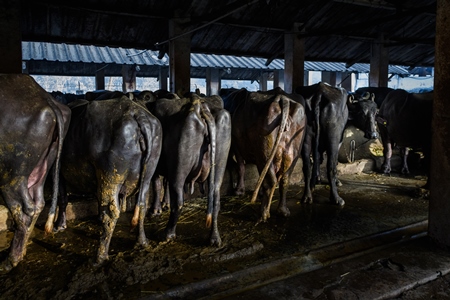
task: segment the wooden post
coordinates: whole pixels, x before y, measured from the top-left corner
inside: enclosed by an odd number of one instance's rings
[[[180,96],[190,91],[190,46],[191,38],[190,34],[183,35],[185,30],[183,24],[190,20],[186,19],[171,19],[169,22],[169,35],[172,40],[169,43],[169,57],[170,91],[176,93]]]
[[[322,82],[325,82],[331,85],[332,86],[336,86],[336,72],[324,71],[322,71]]]
[[[169,68],[165,67],[160,67],[159,70],[159,78],[158,76],[159,84],[159,89],[168,91],[168,82]]]
[[[450,236],[449,232],[450,224],[450,159],[450,101],[447,100],[450,93],[450,63],[450,2],[447,0],[437,0],[435,59],[434,99],[433,106],[431,166],[430,183],[429,222],[428,234],[432,239],[445,246],[450,248]]]
[[[291,31],[286,33],[285,34],[285,74],[284,76],[285,82],[284,86],[287,93],[292,93],[297,86],[304,86],[304,58],[305,52],[304,39],[300,39],[298,36],[300,32],[299,27],[303,24],[299,23],[295,23]]]
[[[273,86],[274,88],[278,87],[284,90],[284,70],[274,70],[274,82]]]
[[[208,67],[206,70],[206,95],[209,96],[214,95],[218,95],[221,88],[220,70],[216,68],[212,68]]]
[[[341,82],[340,86],[348,91],[353,91],[354,86],[353,75],[351,72],[344,72],[343,74],[342,72]]]
[[[259,83],[259,90],[262,91],[267,91],[267,87],[268,75],[266,72],[262,72],[264,73],[261,73]]]
[[[105,90],[105,69],[103,68],[98,70],[97,70],[95,74],[95,82],[96,90]]]
[[[123,80],[122,89],[124,93],[131,92],[132,92],[136,90],[136,66],[134,65],[123,65],[122,68],[122,76]]]
[[[15,0],[0,0],[0,41],[0,74],[17,73],[22,73],[22,45],[20,17],[21,17],[20,6],[21,1]]]
[[[380,34],[378,39],[372,43],[371,52],[370,66],[369,81],[369,87],[388,87],[388,66],[389,62],[388,55],[388,49],[384,45],[384,39],[383,34]]]

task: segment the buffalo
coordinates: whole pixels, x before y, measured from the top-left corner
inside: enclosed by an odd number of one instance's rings
[[[145,107],[123,96],[119,98],[99,101],[89,101],[83,100],[71,103],[72,119],[62,152],[61,174],[68,191],[96,195],[99,202],[99,207],[103,228],[96,260],[96,264],[101,264],[107,260],[109,246],[120,212],[125,210],[127,202],[133,195],[137,195],[134,215],[131,223],[133,227],[139,223],[138,245],[146,246],[148,242],[144,230],[144,221],[151,182],[162,149],[162,130],[160,122]],[[64,229],[66,225],[65,211],[67,204],[67,194],[64,190],[59,205],[59,213],[55,229]]]
[[[176,227],[185,200],[184,191],[193,193],[195,183],[207,183],[208,188],[206,226],[210,228],[210,244],[220,246],[222,242],[218,228],[217,220],[220,207],[220,190],[224,174],[231,141],[231,122],[229,113],[223,107],[223,101],[219,96],[201,97],[193,93],[188,97],[182,98],[170,96],[171,99],[159,98],[154,101],[147,102],[147,107],[161,122],[164,134],[163,143],[163,149],[156,173],[154,177],[154,186],[160,187],[161,175],[167,182],[166,196],[168,193],[170,200],[170,214],[165,233],[166,240],[172,240],[176,238]],[[160,211],[160,199],[158,194],[159,188],[155,188],[152,212],[156,213]]]
[[[422,149],[425,159],[425,165],[429,167],[429,162],[431,150],[431,126],[432,112],[433,92],[421,93],[410,93],[401,89],[397,89],[388,94],[381,105],[377,119],[383,146],[384,161],[382,165],[382,172],[388,175],[391,171],[391,164],[392,148],[395,145],[403,149],[403,162],[402,173],[409,174],[409,169],[406,161],[409,147],[415,149]]]
[[[245,89],[238,90],[228,94],[225,106],[230,112],[232,116],[232,153],[237,160],[238,170],[238,181],[235,191],[235,195],[242,195],[245,191],[244,181],[245,169],[245,164],[255,164],[260,174],[258,182],[251,201],[255,202],[259,188],[262,184],[261,216],[258,222],[265,222],[270,216],[270,206],[275,188],[279,184],[280,200],[277,210],[278,214],[287,217],[290,213],[286,205],[286,195],[288,188],[290,176],[300,155],[305,132],[306,118],[303,98],[298,95],[289,95],[279,88],[265,92],[250,92]]]
[[[313,203],[313,197],[312,193],[319,178],[319,167],[323,160],[323,154],[326,153],[327,157],[327,176],[330,187],[330,202],[342,206],[346,203],[338,194],[337,187],[340,183],[337,177],[337,171],[338,153],[343,137],[343,132],[349,121],[365,132],[365,137],[369,139],[374,139],[378,137],[376,129],[376,119],[377,107],[372,97],[359,98],[348,97],[348,93],[345,89],[331,86],[321,82],[310,86],[296,88],[296,92],[304,97],[306,102],[307,127],[305,140],[302,151],[303,167],[303,171],[305,179],[305,188],[302,200],[303,203]]]
[[[58,102],[29,76],[24,74],[0,75],[0,112],[1,116],[0,127],[0,186],[1,194],[12,216],[15,226],[15,231],[7,259],[0,264],[0,273],[7,273],[24,258],[28,241],[38,217],[45,206],[44,191],[44,184],[53,164],[53,195],[49,214],[45,229],[47,233],[52,232],[57,200],[60,159],[63,142],[70,120],[71,113],[68,107]]]

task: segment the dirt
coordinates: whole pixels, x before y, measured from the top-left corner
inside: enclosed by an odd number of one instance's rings
[[[129,230],[130,213],[123,214],[116,228],[110,247],[110,260],[103,266],[94,268],[92,263],[95,257],[100,233],[100,224],[96,217],[69,222],[66,231],[45,237],[42,227],[38,226],[34,231],[24,260],[8,274],[0,276],[0,299],[139,299],[163,292],[169,288],[245,269],[272,260],[308,252],[309,250],[426,220],[428,215],[428,201],[420,186],[425,184],[426,178],[420,175],[407,177],[399,176],[389,177],[375,174],[340,175],[343,185],[338,191],[347,203],[342,209],[328,203],[328,185],[319,185],[314,194],[316,203],[309,205],[300,205],[300,198],[303,190],[303,186],[291,186],[288,195],[288,204],[291,214],[288,219],[276,217],[277,197],[271,206],[271,217],[268,222],[255,225],[259,217],[259,204],[250,204],[250,193],[243,197],[222,197],[219,224],[223,244],[220,248],[208,246],[208,231],[205,227],[206,200],[201,198],[189,199],[186,203],[177,227],[177,237],[175,241],[165,242],[162,235],[168,218],[168,211],[155,218],[147,218],[146,233],[150,243],[146,249],[134,248],[137,233]],[[0,232],[0,259],[6,258],[8,245],[13,232]]]

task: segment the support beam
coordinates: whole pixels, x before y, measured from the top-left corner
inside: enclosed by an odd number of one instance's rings
[[[214,68],[209,68],[209,66],[206,70],[206,95],[209,96],[214,95],[218,95],[221,88],[221,86],[220,69]]]
[[[104,90],[105,88],[105,69],[104,68],[97,70],[97,72],[95,74],[95,82],[96,90]]]
[[[388,49],[384,45],[384,38],[383,34],[380,34],[378,39],[372,43],[371,52],[370,66],[369,81],[369,87],[388,87],[388,64],[389,66]]]
[[[305,51],[304,38],[298,38],[299,32],[299,28],[303,25],[300,23],[295,23],[291,31],[286,33],[285,34],[285,76],[284,74],[285,82],[285,91],[288,93],[292,93],[296,87],[300,86],[304,86],[304,69]]]
[[[0,0],[0,21],[0,74],[17,73],[22,73],[22,47],[21,43],[22,39],[21,32],[20,15],[21,17],[20,6],[21,1],[13,0]]]
[[[136,66],[134,65],[123,65],[122,68],[122,77],[123,81],[122,86],[122,90],[124,93],[136,91]]]
[[[332,86],[336,86],[336,72],[326,71],[322,71],[322,82],[325,82],[331,85]]]
[[[169,22],[169,34],[170,38],[177,37],[176,39],[171,39],[169,43],[169,63],[170,85],[170,92],[176,93],[180,96],[190,91],[190,51],[191,35],[185,33],[183,24],[189,21],[188,19],[171,19]]]
[[[284,90],[284,70],[274,70],[274,82],[273,86],[274,88],[278,87]]]
[[[450,47],[450,2],[447,0],[437,0],[435,61],[434,97],[433,108],[432,133],[432,144],[430,186],[429,223],[429,228],[428,233],[431,238],[443,246],[450,247],[450,237],[449,233],[450,223],[450,150],[450,101],[448,101],[448,96],[450,92],[450,86],[448,83],[450,80]]]
[[[268,73],[264,72],[262,72],[259,81],[259,90],[262,91],[267,91],[267,85],[268,77]]]
[[[159,89],[168,91],[168,84],[169,68],[165,67],[160,67],[159,70],[159,74],[158,78],[159,82]]]
[[[347,90],[348,91],[353,91],[355,84],[354,77],[352,73],[348,72],[337,72],[336,75],[336,86],[341,87]]]

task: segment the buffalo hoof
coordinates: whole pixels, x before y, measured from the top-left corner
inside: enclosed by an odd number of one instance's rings
[[[96,260],[93,264],[93,267],[96,268],[104,266],[105,264],[109,259],[108,255],[101,255],[103,256],[98,256]]]
[[[166,236],[166,242],[168,242],[172,241],[176,239],[176,234],[172,233],[167,233]]]
[[[245,189],[243,188],[236,188],[234,191],[234,195],[237,196],[241,196],[245,194]]]
[[[332,203],[341,207],[343,207],[345,205],[345,201],[340,197],[338,197],[334,200],[331,200],[331,204]]]
[[[162,211],[162,209],[154,209],[156,210],[151,210],[150,213],[150,217],[157,217],[161,215]]]
[[[381,172],[387,175],[390,175],[391,171],[391,167],[389,166],[382,166],[381,170],[383,171]]]
[[[284,217],[288,217],[290,216],[290,212],[288,208],[286,207],[279,207],[277,210],[277,214],[280,216]]]
[[[149,243],[148,239],[144,237],[145,238],[139,238],[138,241],[137,246],[140,247],[146,247],[150,244]]]
[[[64,231],[66,228],[67,230],[67,226],[65,225],[55,225],[53,229],[53,232],[56,233]]]
[[[312,204],[313,202],[313,198],[310,196],[306,197],[306,196],[302,198],[301,203],[306,204]]]
[[[336,184],[339,188],[340,187],[343,185],[341,181],[338,179],[336,179]]]
[[[407,168],[402,168],[401,173],[402,171],[402,174],[406,175],[410,174],[409,169]]]
[[[218,236],[214,236],[210,238],[210,245],[213,246],[220,247],[222,245],[222,241],[220,237],[220,236],[216,235]]]
[[[14,266],[10,261],[9,259],[5,259],[0,265],[0,275],[6,274],[10,272]]]

